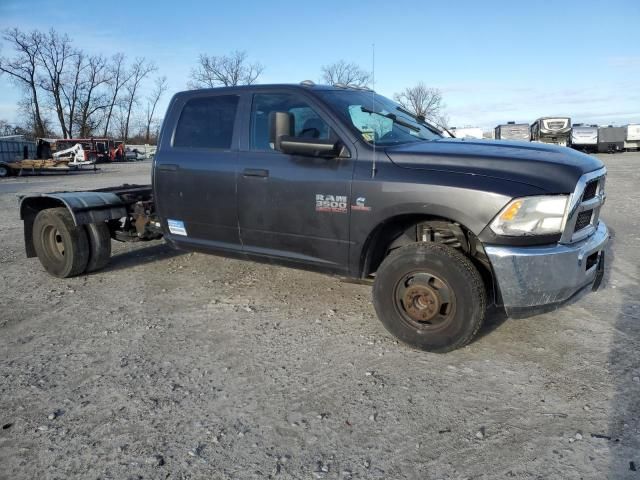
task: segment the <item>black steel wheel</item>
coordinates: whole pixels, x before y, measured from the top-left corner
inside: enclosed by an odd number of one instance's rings
[[[78,275],[84,272],[89,260],[89,244],[84,226],[76,226],[70,213],[65,207],[41,210],[35,218],[33,228],[33,243],[38,257],[45,270],[52,275],[61,278],[66,278]]]
[[[483,323],[486,307],[486,295],[482,277],[470,259],[456,249],[440,244],[423,242],[407,245],[397,249],[387,256],[377,271],[373,292],[374,305],[379,318],[387,330],[402,341],[422,350],[441,353],[460,348],[470,342]]]

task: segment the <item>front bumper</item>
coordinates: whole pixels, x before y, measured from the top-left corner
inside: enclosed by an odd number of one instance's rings
[[[597,281],[596,286],[599,282],[602,268],[603,252],[609,237],[608,230],[604,222],[600,221],[594,233],[585,239],[570,245],[559,244],[550,246],[514,247],[499,245],[485,245],[484,247],[492,265],[498,289],[504,306],[507,310],[540,306],[562,302],[584,287]]]

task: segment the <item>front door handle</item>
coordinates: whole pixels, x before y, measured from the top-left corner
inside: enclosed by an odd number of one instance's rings
[[[157,166],[158,170],[167,171],[177,171],[179,167],[178,166],[177,164],[161,164]]]
[[[248,168],[243,170],[243,176],[248,177],[260,177],[265,178],[269,176],[269,170],[263,169],[252,169]]]

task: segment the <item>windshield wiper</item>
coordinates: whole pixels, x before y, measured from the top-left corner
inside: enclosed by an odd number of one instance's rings
[[[367,113],[374,114],[390,119],[394,123],[402,126],[416,132],[420,132],[420,128],[417,127],[397,118],[396,114],[390,113],[384,113],[375,111],[367,108],[361,105],[361,111]]]
[[[428,122],[427,122],[425,117],[421,115],[417,115],[413,113],[401,106],[398,106],[397,109],[399,111],[410,116],[423,125],[436,133],[441,134],[434,126],[440,128],[450,135],[451,137],[455,138],[455,136],[445,127],[441,125],[435,123],[432,125]]]

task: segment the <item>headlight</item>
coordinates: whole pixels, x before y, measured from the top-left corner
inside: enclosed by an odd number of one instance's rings
[[[511,201],[494,219],[489,226],[497,235],[513,236],[546,235],[561,233],[564,227],[568,195],[555,195],[553,196],[536,196],[520,198]]]

